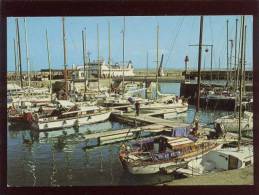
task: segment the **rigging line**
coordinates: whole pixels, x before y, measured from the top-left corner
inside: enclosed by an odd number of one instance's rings
[[[173,41],[170,49],[169,52],[166,63],[165,62],[164,68],[166,66],[170,58],[172,52],[174,48],[176,40],[182,27],[182,25],[184,21],[184,17],[183,15],[180,25],[180,27],[179,27],[175,37]]]

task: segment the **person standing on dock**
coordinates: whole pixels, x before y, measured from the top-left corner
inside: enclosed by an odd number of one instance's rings
[[[138,102],[137,100],[135,104],[136,116],[139,116],[140,106],[139,100]]]

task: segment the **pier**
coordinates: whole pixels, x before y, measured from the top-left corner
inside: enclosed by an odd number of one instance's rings
[[[90,148],[97,146],[114,143],[128,140],[137,138],[141,132],[159,133],[160,132],[168,130],[170,130],[171,129],[162,125],[156,125],[152,124],[154,125],[150,125],[139,127],[135,127],[118,130],[110,131],[106,131],[98,133],[91,134],[87,134],[83,136],[85,139],[86,140],[96,139],[97,140],[97,144],[94,146],[90,146]]]
[[[179,123],[164,119],[151,116],[154,115],[162,115],[173,111],[165,110],[146,114],[142,114],[138,116],[134,116],[136,112],[125,113],[119,110],[115,109],[114,110],[111,115],[111,118],[116,121],[122,122],[128,124],[132,126],[131,128],[121,129],[122,130],[106,131],[97,133],[89,134],[85,134],[84,136],[86,143],[90,140],[95,139],[97,140],[97,144],[93,146],[85,146],[90,148],[102,145],[114,143],[132,139],[136,139],[140,134],[142,132],[157,133],[165,131],[171,131],[172,128],[181,126],[185,127],[190,124]],[[128,106],[121,106],[119,107],[124,109]]]

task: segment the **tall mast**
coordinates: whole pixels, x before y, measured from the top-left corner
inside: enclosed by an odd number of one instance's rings
[[[146,75],[145,88],[146,88],[145,91],[145,98],[147,99],[148,98],[147,95],[148,91],[147,90],[148,87],[147,84],[148,70],[148,60],[149,56],[148,55],[148,51],[146,54]]]
[[[199,46],[198,61],[198,83],[197,92],[196,107],[196,112],[200,111],[199,110],[200,104],[200,86],[201,68],[202,54],[201,56],[202,48],[202,44],[203,28],[203,16],[201,16],[200,19],[200,27],[199,42]]]
[[[89,84],[89,62],[88,58],[90,54],[90,52],[87,52],[87,40],[86,35],[87,37],[86,32],[86,28],[84,28],[84,38],[85,46],[84,51],[85,49],[85,55],[84,53],[85,57],[86,69],[85,67],[86,71],[86,74],[85,72],[86,78],[86,79],[88,82]],[[87,83],[86,87],[88,85]]]
[[[209,68],[211,68],[210,79],[212,84],[212,74],[213,60],[213,45],[211,45],[211,65],[210,63],[211,67]]]
[[[14,54],[15,68],[15,80],[17,76],[17,58],[16,45],[15,39],[13,39],[14,47]]]
[[[21,88],[23,88],[23,84],[22,71],[22,67],[21,56],[21,52],[20,39],[19,26],[19,22],[17,17],[16,20],[16,26],[17,34],[18,48],[19,63],[20,76]]]
[[[47,28],[46,31],[46,39],[47,47],[48,59],[49,73],[49,87],[51,98],[52,101],[52,77],[51,64],[50,55],[49,44],[48,37]]]
[[[246,44],[247,30],[247,25],[245,25],[245,27],[244,32],[245,30],[244,35],[244,47],[243,45],[244,49],[244,59],[243,60],[244,64],[243,67],[244,65],[243,70],[243,92],[245,95],[245,89],[246,91],[245,87],[246,79]]]
[[[16,69],[17,70],[16,75],[16,81],[18,79],[19,81],[19,75],[20,69],[19,65],[20,63],[19,60],[20,62],[19,54],[18,39],[18,30],[16,25],[16,35],[15,39],[16,51],[17,60]]]
[[[229,63],[230,75],[230,79],[231,85],[232,87],[232,58],[233,44],[233,40],[231,40],[233,39],[229,40],[231,44],[230,45],[230,52]]]
[[[241,53],[240,66],[239,83],[240,83],[239,86],[239,96],[240,94],[239,99],[239,126],[238,124],[239,129],[238,146],[238,150],[240,146],[241,136],[242,136],[241,131],[241,123],[242,105],[242,101],[243,89],[242,91],[243,83],[243,66],[244,60],[243,56],[244,52],[244,20],[245,20],[244,16],[242,16],[241,21],[242,34],[241,39]]]
[[[109,88],[110,88],[109,92],[111,93],[111,42],[110,38],[111,40],[110,33],[110,22],[108,22],[108,41],[109,39],[108,45],[109,43],[108,49],[109,57],[108,58],[109,72]]]
[[[100,70],[100,53],[99,49],[100,51],[99,46],[99,27],[97,23],[97,41],[98,55],[98,60],[97,58],[98,62],[98,93],[100,90],[100,73],[101,75]]]
[[[24,22],[25,34],[26,48],[26,53],[27,67],[27,71],[28,83],[29,88],[30,86],[30,67],[29,52],[28,40],[27,35],[27,22],[26,18],[24,18]]]
[[[68,92],[67,77],[67,63],[66,48],[66,40],[65,25],[65,19],[66,18],[62,17],[62,21],[63,33],[63,41],[64,57],[64,74],[65,86],[65,90],[66,100],[68,97]]]
[[[125,86],[124,82],[125,78],[124,79],[125,73],[124,74],[125,69],[124,71],[125,67],[125,64],[124,66],[125,60],[125,15],[123,18],[123,32],[122,30],[123,36],[123,79],[122,84],[123,96],[125,91],[125,87],[124,84]]]
[[[157,60],[156,73],[156,99],[158,99],[158,74],[159,60],[159,25],[157,25],[157,45],[156,43],[157,47],[157,53],[156,51],[157,55],[156,57],[157,59],[156,62]]]
[[[83,57],[84,71],[84,93],[86,93],[86,64],[85,49],[85,41],[84,37],[85,39],[84,31],[83,29],[82,34],[82,42],[83,46],[82,44],[83,48]]]
[[[229,22],[227,19],[227,56],[226,60],[227,64],[227,83],[229,83],[229,60],[228,47],[229,47],[228,44],[229,41],[228,38],[229,40],[228,35],[228,22]]]
[[[238,19],[236,19],[236,23],[235,36],[235,49],[234,60],[234,64],[235,76],[235,80],[234,78],[235,82],[235,92],[237,88],[237,82],[238,84],[237,78],[238,80],[237,75],[237,33],[238,23]]]
[[[242,26],[241,28],[242,23],[240,26],[239,39],[239,44],[237,58],[237,89],[238,87],[239,83],[240,65],[239,67],[241,56],[240,58],[241,52],[241,44],[242,30]],[[242,21],[242,16],[240,17],[241,19]]]

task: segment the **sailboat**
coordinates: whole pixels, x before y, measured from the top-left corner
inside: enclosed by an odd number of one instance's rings
[[[54,111],[53,109],[52,113],[48,116],[44,117],[44,116],[40,117],[37,113],[33,116],[32,125],[31,123],[32,128],[41,131],[53,130],[58,129],[62,129],[72,127],[78,128],[80,126],[88,124],[92,124],[104,121],[108,119],[111,113],[112,112],[108,109],[102,107],[92,106],[78,106],[75,104],[69,101],[65,100],[59,100],[58,102],[57,100],[58,106]]]
[[[161,135],[159,136],[143,140],[140,140],[134,144],[131,144],[131,147],[122,145],[119,155],[120,160],[122,164],[123,168],[132,174],[151,174],[160,172],[161,169],[168,167],[177,167],[186,165],[189,161],[205,154],[211,150],[222,146],[215,142],[211,142],[203,140],[194,141],[187,137],[174,137]]]

